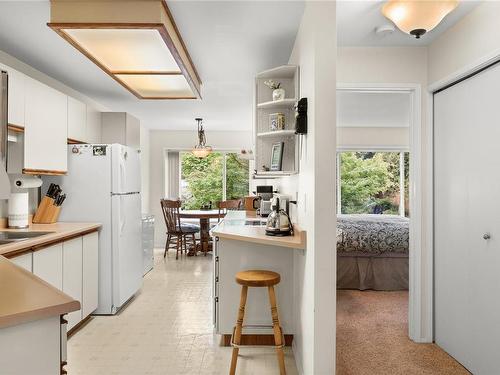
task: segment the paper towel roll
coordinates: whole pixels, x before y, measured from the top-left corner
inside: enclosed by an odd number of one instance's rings
[[[28,217],[29,213],[29,196],[27,192],[21,193],[11,193],[9,200],[8,207],[8,224],[10,228],[24,228],[28,227],[29,223]]]
[[[14,186],[20,189],[33,188],[37,188],[41,186],[43,182],[39,177],[31,176],[16,176],[14,180]]]

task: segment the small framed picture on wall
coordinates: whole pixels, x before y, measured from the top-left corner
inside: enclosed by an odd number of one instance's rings
[[[284,142],[277,142],[272,145],[271,155],[270,170],[273,171],[281,171],[282,169],[283,150],[284,146]]]

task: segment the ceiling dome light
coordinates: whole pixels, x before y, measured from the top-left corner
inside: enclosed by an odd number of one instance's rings
[[[453,0],[446,0],[442,1],[438,0],[390,0],[382,7],[382,14],[393,22],[401,31],[414,36],[418,39],[427,32],[433,29],[451,12],[457,7],[459,1]]]
[[[206,139],[204,129],[202,123],[202,119],[200,118],[196,118],[195,121],[197,121],[198,143],[192,150],[193,155],[199,158],[204,158],[208,156],[212,151],[212,147],[206,145]]]

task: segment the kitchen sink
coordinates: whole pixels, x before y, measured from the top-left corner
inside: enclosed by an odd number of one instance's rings
[[[0,231],[0,245],[2,245],[14,242],[26,240],[49,234],[54,232],[32,231],[28,232],[20,231],[21,232],[13,231]]]

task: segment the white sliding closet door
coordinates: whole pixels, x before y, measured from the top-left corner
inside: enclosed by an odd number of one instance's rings
[[[489,375],[500,374],[500,65],[496,65],[434,95],[434,168],[435,262],[435,342],[476,375]]]

